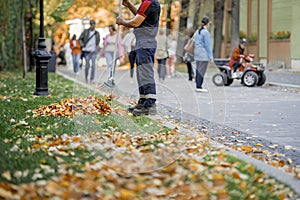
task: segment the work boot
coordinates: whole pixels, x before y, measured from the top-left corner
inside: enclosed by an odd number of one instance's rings
[[[155,104],[150,107],[143,107],[140,109],[134,109],[132,112],[132,113],[134,116],[149,115],[156,115],[157,113],[156,105]]]
[[[145,99],[139,99],[138,103],[134,106],[130,105],[128,106],[128,110],[129,112],[133,112],[134,109],[140,109],[144,107],[144,105]]]

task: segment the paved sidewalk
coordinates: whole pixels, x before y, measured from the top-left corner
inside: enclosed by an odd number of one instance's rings
[[[174,78],[167,79],[163,82],[157,82],[157,103],[160,115],[171,121],[175,121],[192,126],[197,126],[210,134],[215,138],[220,137],[228,137],[227,142],[241,143],[250,141],[254,144],[259,143],[263,144],[266,150],[272,145],[280,145],[279,153],[284,153],[286,158],[291,158],[296,165],[300,165],[300,126],[299,122],[300,118],[299,112],[300,104],[300,93],[272,90],[267,87],[258,87],[250,88],[242,86],[237,80],[229,87],[215,87],[212,82],[213,70],[208,70],[204,84],[210,93],[199,93],[195,92],[195,83],[187,80],[187,74],[180,73]],[[129,77],[129,70],[119,68],[116,72],[115,80],[117,87],[114,89],[122,96],[133,101],[138,98],[138,94],[136,78],[132,84]],[[283,84],[293,84],[293,77],[300,80],[300,74],[295,73],[292,75],[286,74],[281,76],[279,72],[272,72],[266,75],[272,80],[284,80],[289,79]],[[83,70],[81,70],[79,76],[75,76],[73,72],[63,67],[58,67],[58,71],[63,74],[76,80],[84,83]],[[100,84],[106,81],[107,72],[105,67],[98,67],[96,71],[98,79],[96,81]],[[291,181],[290,184],[300,188],[300,181],[289,177],[287,182]],[[278,171],[274,170],[270,174],[275,176]],[[269,168],[263,165],[262,170]],[[231,134],[239,132],[244,134]],[[87,84],[95,87],[98,85]],[[282,79],[275,78],[280,76]],[[283,79],[284,76],[288,78]],[[237,135],[243,137],[236,137]]]
[[[213,70],[209,70],[206,75],[204,84],[207,89],[209,89],[209,93],[199,93],[195,92],[195,83],[187,80],[187,74],[180,73],[174,78],[167,79],[163,82],[157,82],[157,101],[158,105],[162,104],[178,111],[169,115],[170,119],[174,118],[178,121],[183,121],[183,113],[187,113],[196,118],[205,119],[208,123],[215,123],[227,126],[238,130],[284,146],[292,146],[300,151],[300,117],[299,113],[300,103],[300,93],[294,93],[286,91],[268,89],[268,87],[256,87],[250,88],[242,86],[239,81],[235,81],[230,87],[215,87],[212,82]],[[116,71],[115,81],[119,90],[133,101],[137,98],[138,94],[136,79],[134,79],[132,84],[129,77],[129,69],[122,69]],[[267,79],[271,81],[276,79],[278,84],[287,84],[300,85],[300,73],[291,73],[267,72]],[[104,67],[97,67],[98,84],[105,82],[107,74]],[[58,71],[75,78],[83,82],[83,69],[80,76],[75,76],[72,72],[64,67],[58,67]]]

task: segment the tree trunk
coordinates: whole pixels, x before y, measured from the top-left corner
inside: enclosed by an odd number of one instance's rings
[[[219,58],[221,57],[222,38],[223,23],[224,13],[224,0],[215,0],[214,5],[214,11],[215,15],[214,20],[214,49],[214,57]]]
[[[189,1],[187,0],[182,0],[181,2],[182,6],[181,10],[180,15],[179,30],[180,32],[187,29],[188,12],[189,10]]]
[[[240,1],[238,0],[232,0],[232,4],[231,21],[231,53],[234,49],[234,48],[238,46],[239,42],[239,15]]]
[[[27,77],[26,76],[27,66],[26,45],[25,31],[24,14],[24,9],[23,0],[22,0],[21,7],[21,24],[22,36],[23,52],[23,78]]]
[[[167,0],[168,7],[167,14],[167,21],[166,26],[167,30],[166,31],[166,35],[169,35],[170,34],[171,24],[171,10],[172,0]]]
[[[193,26],[194,30],[197,30],[199,26],[199,16],[201,4],[201,0],[195,0],[195,6],[194,17]]]

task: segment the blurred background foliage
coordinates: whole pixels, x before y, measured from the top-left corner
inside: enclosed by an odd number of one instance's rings
[[[34,46],[37,46],[36,42],[37,42],[39,35],[39,6],[40,0],[0,0],[0,7],[1,12],[0,19],[0,70],[11,70],[19,68],[23,62],[23,53],[22,46],[23,42],[28,42],[32,39],[34,42]],[[96,12],[98,8],[103,8],[112,13],[115,7],[114,1],[106,0],[44,0],[44,18],[45,36],[47,36],[47,31],[59,29],[61,27],[65,26],[65,20],[76,18],[82,18],[86,16],[92,16]],[[31,18],[33,22],[32,27],[32,38],[28,33],[31,31],[29,30],[30,26],[29,25]],[[26,41],[23,41],[22,28],[25,28],[25,37]]]

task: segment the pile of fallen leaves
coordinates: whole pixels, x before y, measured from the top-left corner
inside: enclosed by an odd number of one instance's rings
[[[108,114],[112,112],[111,108],[110,107],[107,103],[107,102],[95,96],[89,96],[85,98],[83,98],[83,97],[63,99],[61,102],[36,108],[34,110],[34,116],[76,116],[81,115],[102,114]]]

